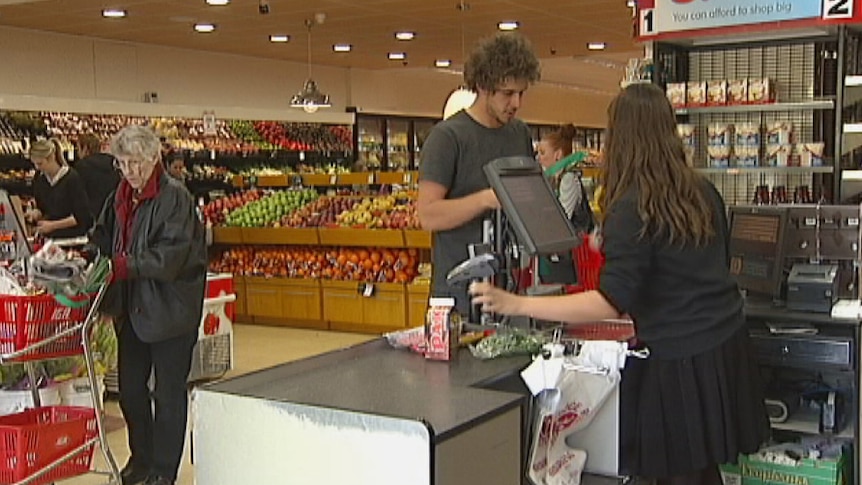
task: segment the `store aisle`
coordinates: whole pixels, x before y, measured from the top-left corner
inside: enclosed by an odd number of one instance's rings
[[[333,332],[247,325],[235,325],[234,369],[228,376],[239,375],[286,362],[349,346],[374,338],[373,336]],[[109,433],[109,443],[121,468],[128,458],[125,428],[121,427]],[[194,484],[188,439],[177,485],[190,485]],[[105,478],[91,474],[60,482],[65,485],[92,485],[105,483]],[[123,421],[116,399],[106,402],[106,412],[109,417],[108,421],[117,425]],[[97,466],[101,468],[104,463],[97,449],[95,453]]]

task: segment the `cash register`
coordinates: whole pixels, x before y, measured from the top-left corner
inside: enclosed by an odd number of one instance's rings
[[[860,206],[794,205],[790,206],[735,206],[730,209],[730,229],[729,246],[730,270],[751,303],[769,299],[773,305],[784,307],[789,310],[822,313],[830,313],[839,298],[857,299],[858,277]]]

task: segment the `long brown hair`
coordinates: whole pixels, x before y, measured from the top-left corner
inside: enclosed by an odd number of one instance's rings
[[[628,86],[612,101],[608,111],[609,116],[604,157],[604,171],[605,191],[600,200],[603,215],[630,189],[636,189],[638,213],[644,224],[641,236],[661,237],[671,244],[686,244],[703,245],[714,235],[713,210],[703,189],[705,183],[700,175],[687,166],[681,139],[678,137],[674,112],[663,91],[652,84],[641,83]]]

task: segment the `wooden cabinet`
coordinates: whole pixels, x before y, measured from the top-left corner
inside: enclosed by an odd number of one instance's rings
[[[363,297],[363,302],[362,323],[368,326],[389,328],[394,327],[406,327],[406,313],[405,290],[404,285],[398,284],[392,284],[380,283],[375,285],[374,292],[371,297]]]
[[[305,320],[312,320],[317,321],[323,319],[322,308],[322,299],[319,281],[315,280],[285,280],[285,285],[281,288],[282,308],[283,316],[288,319]]]
[[[428,306],[428,301],[430,293],[430,286],[426,285],[407,285],[407,326],[411,328],[424,325]]]
[[[404,328],[406,324],[406,305],[404,285],[388,283],[376,283],[369,290],[364,283],[340,281],[322,281],[323,305],[323,318],[328,321],[333,328],[348,330],[379,328],[381,330],[387,330],[395,328]]]
[[[238,319],[248,316],[246,301],[246,289],[245,278],[241,277],[234,277],[234,289],[236,296],[235,307],[235,311]]]

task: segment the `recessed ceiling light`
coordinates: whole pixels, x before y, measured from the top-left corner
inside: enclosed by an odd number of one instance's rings
[[[596,51],[599,50],[604,50],[606,47],[606,43],[602,42],[589,42],[587,45],[588,50]]]
[[[518,29],[519,25],[520,24],[516,21],[505,21],[498,23],[498,29],[502,31],[510,31]]]
[[[636,1],[634,0],[627,0],[627,4],[626,2],[627,7],[629,7],[634,8],[636,5]]]
[[[349,52],[352,50],[352,46],[349,44],[334,44],[332,47],[334,52]]]
[[[404,60],[406,57],[406,53],[402,52],[392,52],[388,53],[388,58],[391,60]]]
[[[435,66],[439,68],[446,68],[451,66],[451,60],[445,59],[439,59],[435,61]]]
[[[291,36],[287,35],[270,35],[269,38],[270,42],[277,43],[284,43],[289,42]]]
[[[207,5],[217,6],[221,6],[226,5],[230,3],[230,0],[206,0]]]
[[[209,33],[214,31],[215,29],[215,25],[206,23],[199,23],[194,25],[194,30],[200,33]]]
[[[102,16],[106,18],[124,18],[127,14],[125,10],[121,9],[102,9]]]
[[[398,40],[405,41],[413,40],[415,36],[415,32],[404,31],[400,31],[402,32],[396,32],[394,37]]]

